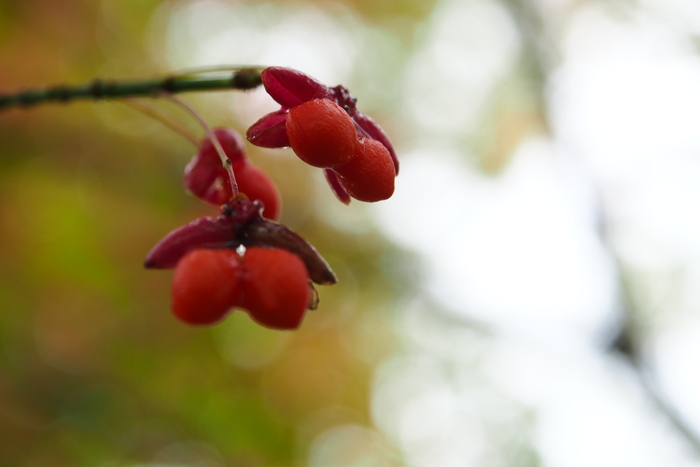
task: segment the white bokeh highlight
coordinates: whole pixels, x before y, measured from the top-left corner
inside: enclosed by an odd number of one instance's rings
[[[699,465],[623,363],[612,358],[603,348],[619,317],[618,261],[646,279],[640,307],[645,316],[654,315],[655,332],[647,349],[662,388],[691,425],[700,428],[700,379],[697,374],[700,297],[700,219],[695,213],[700,200],[700,65],[691,37],[700,31],[700,10],[695,0],[641,0],[637,7],[610,3],[540,0],[533,2],[558,61],[548,73],[545,89],[550,133],[523,138],[503,172],[490,178],[472,167],[465,142],[477,132],[486,104],[500,81],[517,66],[522,47],[513,13],[497,0],[441,0],[416,36],[415,47],[402,50],[398,39],[372,50],[367,44],[389,35],[367,28],[350,10],[262,3],[202,1],[175,8],[168,45],[173,67],[235,63],[271,64],[295,67],[334,85],[357,73],[364,82],[374,77],[354,70],[386,60],[396,70],[399,54],[407,54],[401,81],[385,83],[400,94],[395,125],[408,128],[403,141],[395,141],[402,163],[394,197],[360,212],[356,205],[344,219],[330,213],[328,222],[350,231],[365,232],[370,219],[394,243],[419,255],[423,265],[420,291],[414,289],[396,323],[406,345],[377,370],[371,408],[374,427],[343,425],[321,434],[311,448],[308,465],[381,465],[396,461],[387,440],[400,450],[401,462],[411,466],[508,466],[535,463],[549,467]],[[536,450],[536,460],[523,460],[528,449]],[[377,93],[382,86],[374,81],[365,88]]]

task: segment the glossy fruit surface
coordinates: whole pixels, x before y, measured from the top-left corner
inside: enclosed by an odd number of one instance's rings
[[[247,310],[252,319],[264,326],[276,329],[293,329],[298,328],[302,321],[309,304],[310,294],[309,277],[305,266],[299,257],[285,250],[273,248],[265,248],[251,247],[246,250],[244,257],[245,269],[243,287],[243,300],[242,307]]]
[[[236,250],[218,249],[196,249],[188,253],[177,263],[172,284],[172,311],[180,320],[193,325],[209,325],[217,323],[225,317],[232,308],[239,302],[242,291],[241,284],[241,269],[240,258]]]
[[[357,133],[353,121],[344,109],[334,102],[326,99],[314,99],[292,108],[289,112],[286,119],[286,129],[291,147],[300,159],[309,164],[316,167],[333,167],[347,163],[353,158],[355,143],[357,139]]]
[[[346,190],[349,195],[358,200],[368,202],[374,202],[387,199],[392,196],[394,189],[394,183],[396,175],[394,162],[387,148],[379,141],[367,138],[357,142],[354,157],[349,163],[332,169],[339,175],[338,180],[341,186]]]

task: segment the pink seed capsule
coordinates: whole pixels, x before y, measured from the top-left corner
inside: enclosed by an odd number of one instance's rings
[[[310,279],[314,282],[321,285],[331,285],[337,283],[337,278],[328,264],[312,245],[307,242],[300,236],[286,226],[267,219],[257,219],[246,225],[244,230],[247,244],[251,245],[283,249],[298,256],[306,266]]]
[[[223,166],[215,144],[208,136],[202,142],[197,153],[185,168],[184,179],[185,186],[192,194],[206,202],[218,206],[223,204],[233,195],[228,173]],[[244,164],[248,162],[243,139],[235,130],[228,128],[215,128],[213,133],[228,159],[234,164]]]
[[[208,217],[199,218],[170,232],[159,243],[154,246],[147,256],[144,264],[145,268],[158,269],[166,269],[175,267],[179,260],[190,251],[199,248],[216,248],[234,241],[236,224],[233,218],[226,216],[220,216],[216,218]]]

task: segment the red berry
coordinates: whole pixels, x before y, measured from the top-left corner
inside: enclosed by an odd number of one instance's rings
[[[272,220],[278,220],[280,215],[281,205],[280,196],[274,183],[264,171],[259,167],[249,163],[234,164],[233,168],[240,192],[245,194],[251,200],[258,200],[262,202],[264,206],[263,216]]]
[[[372,202],[388,199],[393,193],[396,174],[393,160],[387,148],[379,141],[367,138],[362,140],[358,140],[355,149],[354,158],[348,163],[332,169],[337,173],[340,184],[352,197],[361,201]]]
[[[332,167],[347,163],[353,158],[355,143],[357,139],[357,134],[353,121],[346,111],[334,102],[326,99],[313,99],[290,109],[286,119],[286,129],[291,147],[300,159],[309,164],[316,167]]]
[[[300,325],[309,304],[310,296],[310,289],[308,273],[304,264],[300,258],[294,254],[282,249],[250,247],[246,250],[243,260],[244,264],[243,297],[242,307],[247,310],[252,319],[260,324],[273,329],[295,329]]]
[[[214,133],[220,143],[225,154],[232,162],[232,166],[240,191],[246,194],[249,199],[262,201],[265,206],[265,217],[276,220],[279,218],[280,206],[280,197],[272,180],[259,168],[251,164],[245,152],[243,139],[235,130],[226,128],[216,128]],[[219,206],[227,202],[233,196],[228,173],[222,164],[221,159],[211,139],[205,137],[198,152],[185,169],[184,181],[186,188],[196,196],[205,201]]]
[[[236,250],[220,249],[196,249],[186,254],[177,264],[172,283],[172,310],[176,317],[185,322],[194,325],[209,325],[214,324],[222,320],[231,308],[239,303],[242,291],[240,258]]]

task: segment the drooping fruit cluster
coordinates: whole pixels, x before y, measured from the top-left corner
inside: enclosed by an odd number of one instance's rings
[[[334,102],[326,99],[314,99],[292,108],[286,116],[286,129],[290,144],[296,155],[305,162],[313,166],[323,168],[337,176],[340,186],[352,197],[361,201],[372,202],[388,199],[394,193],[394,180],[396,175],[393,161],[389,152],[379,141],[369,138],[359,138],[354,124],[347,112]]]
[[[307,309],[315,309],[315,291],[310,283],[326,285],[334,284],[337,280],[327,263],[308,242],[285,226],[262,216],[262,203],[239,196],[233,198],[221,208],[221,216],[199,218],[169,233],[147,255],[145,267],[157,269],[175,268],[172,293],[172,310],[175,315],[189,324],[200,325],[213,324],[223,319],[233,307],[242,307],[258,323],[274,329],[292,329],[298,327]],[[239,255],[240,247],[245,247],[245,254]]]
[[[261,77],[266,90],[283,108],[265,116],[248,129],[247,138],[253,144],[268,148],[291,147],[300,159],[313,166],[323,168],[328,183],[339,200],[346,204],[353,198],[370,203],[390,198],[394,190],[394,182],[399,166],[394,150],[385,133],[370,117],[356,109],[356,100],[344,86],[330,88],[303,73],[286,68],[270,67],[262,72]]]
[[[280,197],[272,181],[261,169],[250,162],[245,152],[243,140],[233,129],[217,128],[200,145],[197,153],[185,169],[184,184],[190,192],[204,201],[222,207],[220,216],[199,218],[170,232],[147,255],[145,267],[158,269],[175,268],[172,290],[172,311],[182,321],[195,325],[209,325],[219,322],[234,308],[243,308],[258,324],[275,329],[294,329],[299,326],[307,309],[316,309],[318,298],[312,284],[330,285],[337,282],[335,274],[314,247],[286,226],[277,222],[280,212]],[[248,129],[247,139],[255,145],[268,148],[291,147],[302,161],[322,169],[334,194],[346,205],[353,198],[370,203],[392,197],[399,166],[393,147],[383,130],[368,116],[357,110],[355,98],[342,86],[328,87],[303,73],[285,68],[269,67],[260,74],[266,90],[282,107],[262,118]],[[237,182],[238,193],[231,182],[230,172]],[[230,171],[221,159],[230,160]],[[224,157],[217,150],[219,145]]]
[[[243,139],[235,130],[228,128],[215,128],[213,133],[232,165],[232,169],[235,174],[239,190],[252,200],[260,200],[264,206],[264,215],[269,218],[275,220],[279,219],[281,204],[279,193],[273,182],[265,172],[257,166],[251,163],[245,151]],[[201,143],[198,151],[185,169],[184,180],[185,187],[194,195],[206,202],[218,206],[225,204],[233,195],[229,176],[223,165],[216,147],[211,138],[205,137]]]
[[[195,249],[186,254],[177,264],[172,285],[172,311],[180,320],[193,325],[210,325],[219,322],[235,307],[243,308],[258,324],[275,329],[295,329],[300,325],[312,297],[307,270],[301,258],[283,249],[250,247],[241,256],[236,250],[224,249]]]

